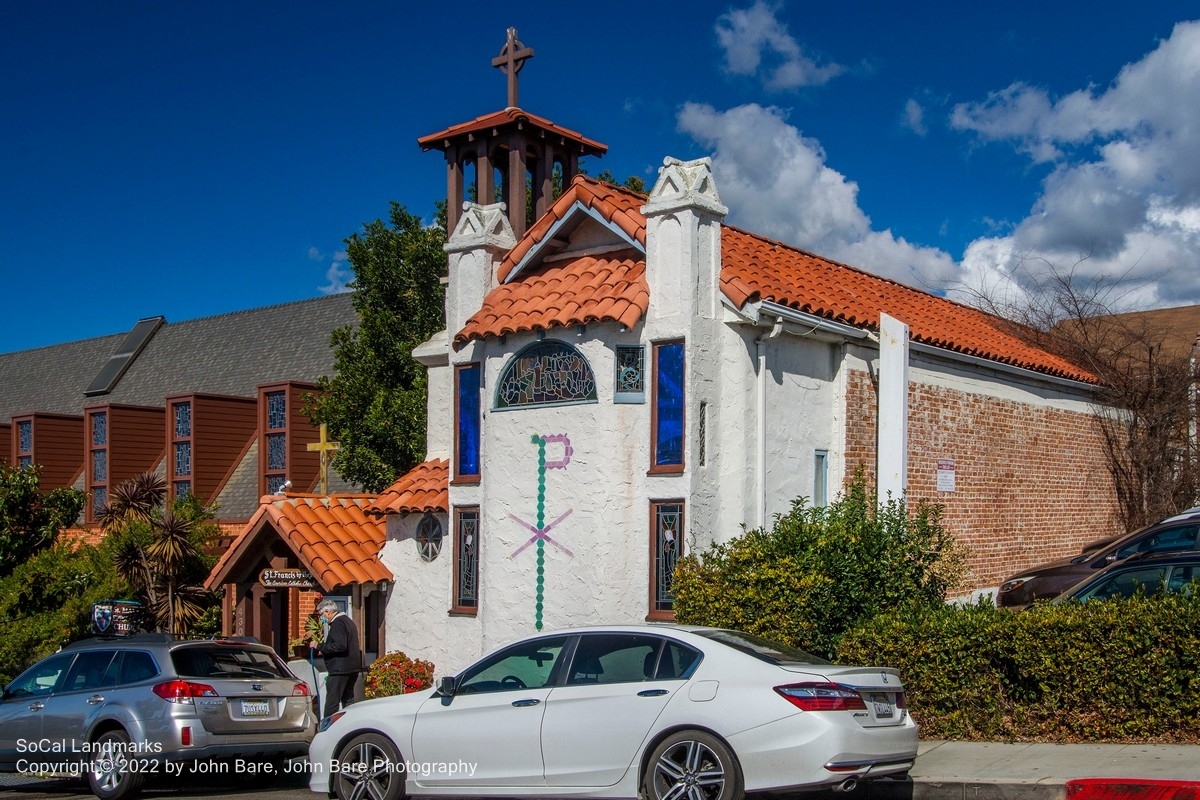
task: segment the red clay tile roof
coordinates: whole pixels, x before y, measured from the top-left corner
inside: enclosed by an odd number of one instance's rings
[[[393,574],[378,560],[377,555],[385,540],[384,520],[368,513],[367,508],[374,498],[368,495],[322,495],[291,494],[284,496],[267,495],[261,499],[262,505],[212,570],[205,584],[210,589],[220,586],[257,538],[270,528],[282,538],[326,592],[351,584],[393,580]]]
[[[729,226],[723,226],[721,237],[722,262],[721,279],[723,293],[740,309],[748,302],[763,300],[855,327],[878,330],[881,310],[909,325],[911,340],[948,350],[1075,380],[1094,382],[1095,378],[1067,361],[1023,342],[998,318],[981,311]]]
[[[455,349],[476,338],[597,321],[617,321],[630,327],[646,313],[649,297],[644,258],[646,220],[640,209],[647,199],[638,194],[577,175],[569,189],[509,252],[496,271],[501,285],[487,295],[481,308],[453,338]],[[1095,382],[1095,377],[1066,361],[1023,342],[1004,321],[987,313],[724,224],[721,233],[721,290],[739,309],[760,299],[861,329],[878,330],[881,311],[907,324],[913,341],[1034,371],[1086,382]],[[516,272],[518,265],[579,205],[593,210],[641,245],[642,252],[540,262]]]
[[[368,506],[367,511],[374,514],[403,513],[448,512],[449,462],[445,459],[434,459],[418,465],[401,477]]]
[[[444,149],[449,143],[445,140],[493,129],[498,133],[509,127],[521,127],[527,124],[580,145],[580,152],[584,155],[602,155],[607,152],[607,146],[597,141],[589,139],[576,131],[557,125],[549,120],[517,108],[509,107],[448,128],[419,138],[417,143],[424,149]]]

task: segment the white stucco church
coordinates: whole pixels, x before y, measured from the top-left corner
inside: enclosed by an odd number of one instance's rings
[[[512,87],[509,108],[419,140],[446,155],[451,220],[445,330],[414,351],[429,373],[428,459],[376,500],[388,533],[378,558],[394,576],[385,614],[387,648],[432,660],[443,673],[516,636],[572,624],[672,620],[672,569],[678,558],[786,513],[797,496],[828,503],[860,464],[883,493],[943,502],[947,527],[971,550],[974,585],[994,585],[999,576],[1109,532],[1111,492],[1090,410],[1093,376],[1020,340],[998,318],[731,226],[708,160],[666,160],[648,197],[575,174],[579,154],[602,154],[604,146],[517,108]],[[473,170],[480,197],[503,196],[510,203],[462,203]],[[554,199],[549,178],[557,164],[566,176],[565,190]],[[535,217],[526,230],[524,192],[533,185]]]

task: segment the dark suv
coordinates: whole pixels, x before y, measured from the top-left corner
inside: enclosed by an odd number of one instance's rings
[[[996,600],[998,607],[1022,608],[1038,600],[1051,599],[1108,566],[1140,553],[1175,552],[1200,549],[1200,506],[1123,536],[1089,545],[1082,554],[1046,563],[1021,572],[1005,580],[999,588]]]
[[[1064,592],[1051,602],[1058,604],[1073,601],[1086,601],[1133,597],[1140,592],[1150,596],[1159,593],[1187,593],[1194,589],[1193,581],[1200,580],[1200,551],[1162,553],[1140,553],[1113,564]]]
[[[251,639],[186,640],[163,634],[141,634],[126,638],[96,638],[73,643],[22,672],[0,695],[0,771],[61,772],[86,776],[93,793],[104,800],[116,800],[137,794],[148,778],[178,776],[198,766],[252,785],[265,785],[280,774],[284,759],[305,754],[316,727],[307,684],[293,675],[273,650]]]

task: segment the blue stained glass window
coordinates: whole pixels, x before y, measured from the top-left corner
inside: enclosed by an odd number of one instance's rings
[[[286,396],[284,391],[271,392],[266,395],[267,407],[267,428],[274,430],[282,429],[286,427]]]
[[[18,437],[19,443],[18,448],[18,452],[23,453],[28,453],[32,451],[32,421],[22,421],[18,423]]]
[[[92,494],[92,508],[94,516],[98,516],[102,511],[107,501],[107,487],[103,486],[93,487]]]
[[[174,493],[176,498],[181,498],[191,493],[191,481],[176,481],[174,484]]]
[[[107,417],[106,413],[102,412],[91,415],[92,425],[92,444],[98,446],[107,444]]]
[[[675,342],[655,346],[655,418],[653,466],[682,466],[684,447],[684,342]]]
[[[191,461],[191,442],[179,442],[175,444],[175,462],[174,473],[176,477],[190,476],[192,472]]]
[[[95,482],[107,482],[107,451],[104,450],[92,451],[92,480]]]
[[[176,438],[189,438],[191,435],[191,413],[190,403],[179,403],[174,405],[174,425]]]
[[[20,456],[19,461],[19,466],[22,468],[26,468],[32,466],[32,456]]]
[[[281,475],[269,475],[267,478],[267,492],[270,494],[274,494],[281,489],[286,480],[285,476]]]
[[[480,474],[481,414],[480,402],[481,367],[478,363],[459,368],[456,372],[457,382],[457,409],[456,476],[476,476]]]
[[[284,470],[287,468],[286,445],[286,434],[270,434],[266,436],[267,444],[267,470]]]

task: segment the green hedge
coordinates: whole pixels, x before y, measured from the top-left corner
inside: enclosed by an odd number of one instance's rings
[[[901,671],[911,711],[926,738],[1070,742],[1200,742],[1200,593],[1051,606],[1043,604],[1019,614],[985,605],[902,610],[880,615],[851,629],[839,641],[837,661],[894,666]]]

